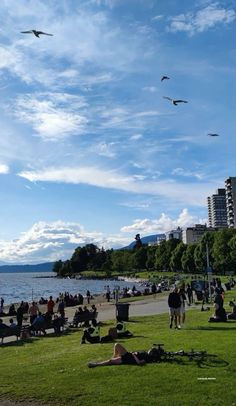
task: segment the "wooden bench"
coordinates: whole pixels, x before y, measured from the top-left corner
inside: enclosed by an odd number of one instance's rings
[[[0,332],[1,344],[3,344],[4,338],[14,336],[16,336],[17,340],[21,335],[22,328],[20,326],[17,326],[13,327],[9,327],[1,329],[0,328]]]
[[[78,327],[79,324],[91,321],[94,319],[97,319],[98,313],[96,312],[90,312],[86,313],[78,313],[74,316],[72,325],[75,327]]]
[[[33,327],[33,328],[29,329],[32,331],[39,332],[45,332],[45,330],[53,329],[55,333],[59,334],[62,330],[64,330],[66,323],[67,325],[68,319],[69,318],[65,318],[63,319],[60,318],[49,321],[45,321],[42,323],[35,323]]]

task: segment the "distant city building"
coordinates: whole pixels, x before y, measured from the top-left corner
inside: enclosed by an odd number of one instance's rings
[[[211,227],[226,228],[227,226],[227,220],[226,199],[226,190],[222,188],[223,189],[217,189],[216,193],[211,196],[207,198],[208,204],[208,216],[209,226]]]
[[[236,177],[230,177],[225,181],[226,199],[227,221],[229,229],[230,228],[235,228],[236,226]]]
[[[217,228],[209,227],[207,227],[206,223],[205,225],[199,224],[197,224],[193,227],[187,227],[187,228],[182,230],[182,239],[183,243],[188,244],[197,242],[202,237],[204,233],[208,231],[212,232],[213,231],[217,231]]]
[[[181,240],[182,238],[182,230],[179,226],[177,229],[169,231],[165,233],[166,239],[167,241],[171,239],[177,239]]]

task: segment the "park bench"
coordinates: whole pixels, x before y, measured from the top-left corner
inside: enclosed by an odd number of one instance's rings
[[[60,332],[64,330],[66,325],[68,321],[68,318],[63,318],[65,319],[59,318],[57,319],[51,320],[47,320],[42,323],[35,323],[33,331],[31,328],[31,331],[41,332],[42,331],[53,329],[55,333],[59,334]]]
[[[74,327],[78,327],[79,324],[88,322],[94,320],[92,319],[97,319],[98,313],[96,312],[89,312],[87,313],[79,313],[74,315],[72,326]]]
[[[14,327],[9,327],[1,329],[0,332],[1,344],[3,344],[4,338],[14,336],[16,336],[17,340],[21,336],[22,328],[20,326],[16,326]]]

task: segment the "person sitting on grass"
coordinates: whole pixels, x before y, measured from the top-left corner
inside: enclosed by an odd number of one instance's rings
[[[85,344],[86,342],[87,341],[92,344],[101,342],[100,341],[100,327],[97,322],[96,319],[93,319],[91,323],[92,325],[87,327],[84,329],[84,333],[82,337],[81,344]]]
[[[145,352],[131,352],[127,351],[125,347],[118,343],[114,343],[114,349],[112,357],[110,359],[103,361],[93,362],[89,362],[88,365],[89,368],[93,368],[98,366],[119,365],[123,364],[132,365],[138,365],[140,366],[145,364],[146,363],[145,358]]]
[[[134,335],[128,330],[127,329],[125,324],[118,316],[117,318],[117,325],[116,323],[117,336],[120,338],[127,337],[131,337]]]
[[[230,301],[229,304],[230,307],[232,307],[232,312],[227,315],[228,319],[231,320],[236,320],[236,304],[232,301]]]

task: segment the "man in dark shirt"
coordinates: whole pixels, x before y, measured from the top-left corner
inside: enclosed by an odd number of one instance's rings
[[[179,329],[181,328],[180,323],[180,309],[181,303],[180,296],[178,293],[178,289],[176,286],[171,293],[169,295],[168,300],[168,304],[170,311],[170,328],[172,328],[173,324],[173,319],[174,321],[176,330],[177,328]]]
[[[4,324],[2,319],[0,319],[0,320],[0,329],[10,328],[9,327],[9,325],[8,327],[5,323]]]

